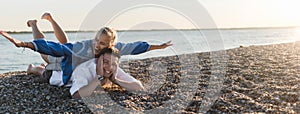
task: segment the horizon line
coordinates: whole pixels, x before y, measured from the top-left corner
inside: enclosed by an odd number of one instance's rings
[[[185,31],[183,30],[228,30],[245,29],[274,29],[278,28],[276,29],[283,28],[300,28],[300,26],[276,26],[278,27],[274,26],[276,27],[240,27],[224,28],[202,28],[196,29],[198,28],[188,29],[144,29],[128,30],[116,30],[117,32],[132,31],[168,31],[181,30]],[[95,32],[98,30],[67,30],[64,32],[68,33],[83,32]],[[32,31],[5,31],[8,33],[32,33]],[[52,33],[55,31],[42,31],[45,33]]]

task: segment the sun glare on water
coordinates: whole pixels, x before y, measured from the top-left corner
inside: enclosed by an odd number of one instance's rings
[[[300,43],[300,27],[298,27],[294,28],[294,32],[293,30],[294,36],[293,34],[294,38],[295,41]]]
[[[295,36],[299,38],[300,38],[300,27],[298,27],[294,29]]]

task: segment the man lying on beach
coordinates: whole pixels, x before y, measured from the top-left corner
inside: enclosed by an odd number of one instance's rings
[[[112,82],[119,85],[127,90],[132,91],[144,90],[143,86],[142,86],[141,82],[130,76],[125,76],[129,74],[127,74],[123,72],[117,73],[119,66],[118,68],[120,56],[117,49],[113,48],[103,48],[96,56],[96,58],[92,59],[81,64],[76,67],[71,77],[72,85],[70,89],[70,92],[73,98],[79,98],[83,97],[90,96],[99,84],[100,85],[109,84],[109,82]],[[121,75],[116,75],[116,74],[120,74]]]

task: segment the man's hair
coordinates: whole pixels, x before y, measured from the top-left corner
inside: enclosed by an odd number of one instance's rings
[[[100,38],[101,34],[104,34],[111,38],[111,41],[109,41],[115,43],[116,40],[117,42],[117,34],[116,30],[112,29],[114,28],[106,27],[104,27],[100,29],[97,33],[95,37],[95,39],[96,39]]]
[[[99,58],[100,56],[105,54],[105,53],[114,55],[115,56],[119,58],[120,58],[120,55],[118,49],[117,49],[113,47],[111,48],[107,47],[107,48],[102,49],[99,53],[95,55],[95,58]]]

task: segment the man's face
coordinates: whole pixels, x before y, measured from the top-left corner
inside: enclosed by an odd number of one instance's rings
[[[94,46],[95,52],[96,53],[97,53],[101,51],[103,49],[108,47],[112,47],[114,45],[110,42],[112,42],[110,37],[106,36],[108,35],[101,34],[99,38],[96,39],[94,44],[95,48]]]
[[[112,75],[113,73],[115,74],[117,72],[117,68],[119,63],[119,61],[118,57],[115,56],[111,54],[105,53],[103,56],[102,54],[103,58],[103,73],[104,77],[108,77]],[[99,63],[100,61],[100,60],[99,58],[97,62]],[[96,66],[100,68],[102,67]],[[99,65],[101,64],[97,64]]]

